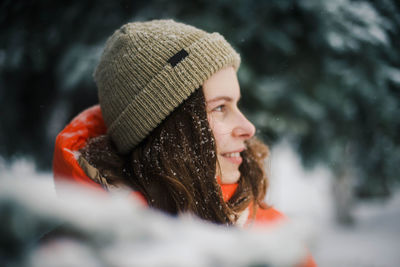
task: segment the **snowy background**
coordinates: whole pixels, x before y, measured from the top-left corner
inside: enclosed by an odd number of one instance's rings
[[[359,267],[380,266],[400,266],[400,191],[396,192],[391,198],[384,201],[354,202],[353,205],[354,225],[344,226],[336,223],[334,219],[334,198],[332,192],[332,176],[328,170],[321,167],[317,168],[312,171],[307,171],[303,169],[299,158],[287,143],[281,143],[272,151],[271,162],[271,185],[268,200],[292,219],[306,221],[314,225],[315,242],[311,249],[313,255],[320,266],[355,266]]]
[[[54,222],[54,210],[48,210],[47,216],[36,216],[42,197],[50,204],[55,198],[50,172],[55,137],[71,119],[84,109],[98,102],[92,73],[107,38],[116,29],[126,22],[166,18],[190,24],[210,32],[219,32],[241,53],[242,62],[238,75],[242,92],[241,109],[258,128],[257,135],[274,149],[269,160],[271,184],[267,200],[301,226],[298,243],[306,242],[320,266],[399,266],[400,184],[400,14],[400,0],[304,0],[300,1],[290,0],[229,0],[139,0],[91,1],[72,0],[68,2],[43,0],[31,1],[4,0],[0,3],[0,131],[1,228],[0,245],[0,261],[19,253],[12,248],[19,248],[33,238],[28,234],[39,230],[28,226],[49,215]],[[27,177],[46,183],[47,195],[40,190],[34,191],[19,185]],[[260,259],[264,263],[279,263],[268,255]],[[14,205],[21,200],[28,216]],[[7,238],[7,229],[14,233],[12,245]],[[262,247],[271,245],[268,241],[256,240],[250,244],[266,242]],[[288,226],[292,234],[299,228]],[[81,252],[80,246],[71,246]],[[27,208],[31,202],[37,204]],[[286,240],[284,235],[279,240]]]
[[[139,266],[166,266],[162,263],[170,262],[172,266],[241,266],[248,266],[254,262],[269,264],[273,266],[287,266],[296,261],[301,253],[301,244],[307,244],[319,266],[400,266],[399,244],[400,236],[400,193],[398,192],[386,201],[354,203],[354,213],[355,221],[353,225],[341,226],[335,222],[331,175],[327,169],[320,167],[312,171],[307,171],[302,168],[299,158],[288,143],[282,142],[272,150],[270,161],[271,183],[267,198],[268,202],[286,214],[291,220],[292,224],[284,226],[279,230],[271,233],[263,233],[263,239],[258,233],[246,235],[232,231],[223,231],[184,217],[177,230],[176,223],[156,214],[148,214],[137,207],[130,218],[126,202],[115,200],[111,204],[112,212],[97,212],[93,218],[86,217],[83,222],[79,218],[85,210],[85,205],[80,204],[81,213],[68,206],[63,207],[64,212],[58,212],[57,216],[71,220],[86,232],[97,219],[105,219],[105,223],[99,226],[93,231],[98,237],[90,239],[91,245],[67,240],[55,247],[31,251],[33,256],[28,258],[29,266],[66,266],[80,262],[87,262],[89,266],[100,266],[106,262],[124,266],[129,263]],[[0,209],[4,217],[8,193],[15,202],[25,202],[25,215],[19,215],[28,219],[23,222],[14,222],[14,229],[25,229],[25,234],[20,235],[30,242],[26,232],[35,228],[38,219],[32,221],[32,225],[26,224],[29,220],[29,214],[39,214],[48,220],[54,216],[54,207],[59,208],[61,204],[45,202],[55,197],[51,174],[38,172],[30,160],[17,160],[10,166],[0,163],[1,185]],[[110,234],[129,236],[122,240],[114,237],[112,246],[107,246],[96,252],[99,240],[110,240],[108,236],[101,236],[102,231],[109,228],[114,229]],[[136,229],[130,229],[120,220],[131,220]],[[131,238],[137,240],[139,228],[141,235],[136,243],[125,241]],[[113,254],[117,249],[120,253],[117,260]],[[131,261],[120,261],[129,254]],[[8,183],[12,184],[11,190],[6,188]],[[227,254],[227,250],[240,252]],[[147,255],[150,246],[153,253]],[[11,183],[10,178],[20,183]],[[67,265],[56,265],[62,262]],[[103,255],[99,260],[99,253]]]

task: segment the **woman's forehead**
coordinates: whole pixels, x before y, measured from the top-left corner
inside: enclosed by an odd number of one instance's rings
[[[205,97],[206,101],[214,101],[220,99],[224,99],[229,100],[228,98],[236,100],[240,98],[240,89],[236,74],[236,72],[233,67],[229,67],[220,70],[212,75],[203,85],[203,90]]]

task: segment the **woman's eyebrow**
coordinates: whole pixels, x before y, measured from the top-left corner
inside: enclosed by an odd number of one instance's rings
[[[231,97],[227,96],[218,96],[214,98],[205,102],[210,103],[215,102],[217,101],[224,100],[228,102],[232,102],[234,101]],[[240,95],[238,101],[239,101],[241,97]]]

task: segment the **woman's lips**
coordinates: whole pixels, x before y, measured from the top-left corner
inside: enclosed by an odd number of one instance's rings
[[[243,160],[241,156],[240,157],[240,152],[233,152],[229,153],[225,153],[221,154],[224,158],[231,162],[231,163],[239,165],[241,164]]]

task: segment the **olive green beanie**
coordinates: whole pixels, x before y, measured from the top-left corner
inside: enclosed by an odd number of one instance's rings
[[[176,108],[207,80],[213,74],[224,67],[232,66],[237,70],[240,63],[240,57],[226,40],[219,33],[208,33],[197,28],[170,20],[154,20],[146,22],[137,22],[125,24],[108,39],[104,50],[94,74],[94,78],[98,89],[99,100],[105,123],[108,129],[108,133],[120,153],[125,154],[129,152],[144,139]]]

